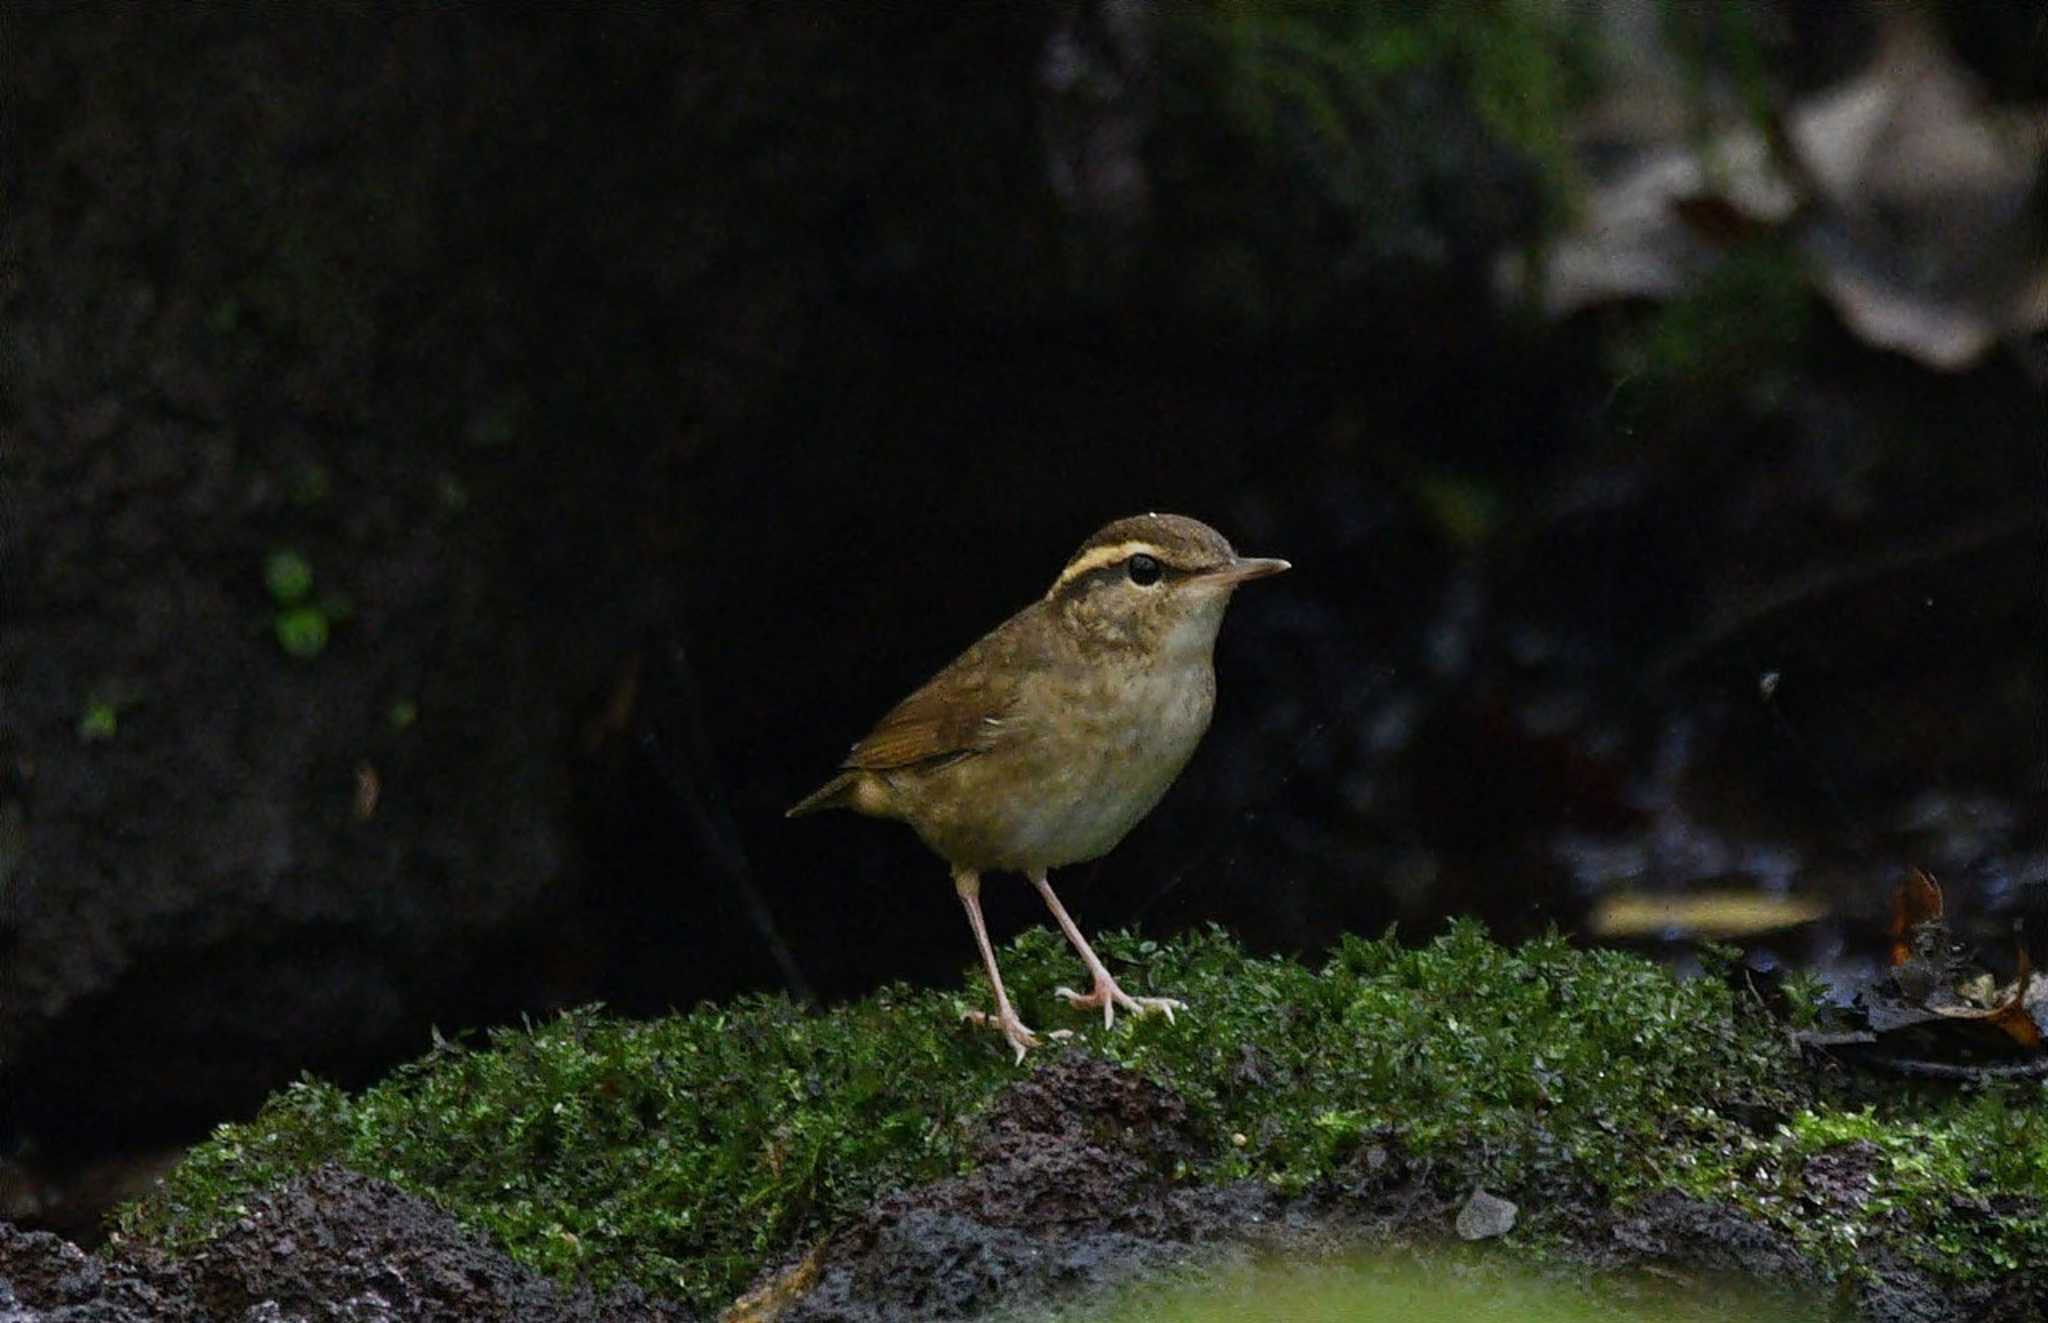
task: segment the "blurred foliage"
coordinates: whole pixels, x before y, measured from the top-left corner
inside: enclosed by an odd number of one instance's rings
[[[1746,1204],[1821,1250],[1884,1234],[1943,1274],[1982,1274],[2048,1251],[2048,1135],[2037,1089],[1924,1101],[1910,1116],[1837,1109],[1813,1098],[1782,1028],[1725,979],[1680,980],[1633,955],[1575,949],[1555,936],[1510,950],[1463,922],[1422,948],[1350,937],[1321,968],[1249,955],[1218,931],[1161,944],[1112,933],[1100,945],[1131,989],[1184,995],[1193,1006],[1177,1023],[1064,1015],[1050,990],[1072,974],[1072,954],[1050,930],[1027,931],[1002,956],[1028,1022],[1074,1027],[1079,1043],[1178,1091],[1213,1156],[1187,1179],[1261,1179],[1295,1192],[1343,1171],[1372,1146],[1425,1158],[1446,1191],[1483,1185],[1521,1199],[1545,1190],[1595,1188],[1618,1200],[1673,1186]],[[620,1022],[591,1007],[522,1031],[497,1031],[481,1050],[446,1044],[357,1096],[309,1079],[276,1096],[253,1122],[219,1128],[150,1197],[121,1214],[122,1234],[177,1250],[197,1246],[254,1191],[331,1159],[431,1196],[548,1272],[608,1282],[625,1277],[708,1308],[727,1302],[762,1264],[831,1229],[888,1187],[955,1174],[971,1160],[972,1118],[1017,1073],[995,1037],[958,1021],[986,992],[977,981],[964,998],[898,986],[820,1016],[777,997],[754,997],[649,1023]],[[1875,1137],[1901,1181],[1876,1205],[1823,1219],[1797,1197],[1802,1160],[1842,1142]],[[1541,1244],[1544,1200],[1537,1197],[1517,1239]],[[1978,1201],[1973,1239],[1957,1240],[1959,1198]],[[2011,1215],[1983,1215],[1982,1199],[2022,1195]]]
[[[311,592],[313,581],[312,568],[300,553],[287,549],[280,549],[269,553],[264,562],[264,578],[266,586],[274,601],[281,606],[289,606],[303,601]]]
[[[1734,91],[1748,117],[1760,124],[1773,109],[1773,60],[1782,53],[1771,27],[1768,11],[1758,4],[1727,0],[1699,3],[1694,0],[1658,0],[1660,32],[1686,75],[1688,98],[1697,117],[1695,127],[1703,135],[1711,131],[1709,85],[1718,78]]]
[[[330,624],[327,614],[316,605],[297,605],[279,611],[274,620],[274,632],[280,647],[290,656],[304,660],[315,658],[325,650],[330,634]]]
[[[1432,270],[1475,264],[1502,242],[1534,235],[1564,218],[1576,175],[1567,139],[1567,112],[1594,90],[1597,48],[1592,26],[1541,0],[1480,0],[1467,4],[1398,3],[1347,5],[1303,0],[1261,5],[1220,0],[1203,8],[1171,11],[1161,37],[1166,90],[1151,156],[1191,254],[1189,296],[1212,312],[1233,313],[1258,329],[1303,324],[1322,312],[1335,292],[1384,264],[1416,264]]]
[[[80,740],[87,743],[104,742],[114,739],[118,732],[118,709],[113,702],[98,697],[88,703],[77,724],[77,735]]]
[[[1791,383],[1812,318],[1814,297],[1797,253],[1783,237],[1765,236],[1736,245],[1693,288],[1659,308],[1644,326],[1617,343],[1613,357],[1617,376],[1642,376],[1653,389],[1675,396],[1681,405],[1697,393],[1718,397],[1747,391],[1750,403],[1769,408]]]
[[[1415,500],[1439,534],[1451,545],[1462,551],[1476,551],[1484,547],[1498,527],[1502,504],[1500,494],[1496,488],[1463,475],[1445,472],[1424,475],[1413,483]]]
[[[267,554],[262,571],[266,588],[277,608],[273,618],[273,631],[280,648],[290,656],[307,661],[325,652],[333,624],[351,614],[351,603],[340,595],[328,594],[314,601],[312,594],[315,583],[312,567],[305,557],[294,549],[282,548]]]

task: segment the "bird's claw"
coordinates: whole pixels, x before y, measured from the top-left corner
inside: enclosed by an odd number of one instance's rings
[[[1163,1013],[1169,1023],[1174,1023],[1174,1011],[1187,1009],[1186,1003],[1173,998],[1157,997],[1134,997],[1125,993],[1114,981],[1098,983],[1089,994],[1080,994],[1064,986],[1055,989],[1055,993],[1066,1000],[1072,1008],[1086,1010],[1099,1006],[1103,1009],[1105,1029],[1113,1027],[1117,1008],[1121,1007],[1134,1016],[1142,1016],[1154,1012]]]
[[[1140,1014],[1156,1011],[1164,1015],[1169,1024],[1174,1023],[1174,1010],[1187,1010],[1187,1004],[1177,999],[1161,997],[1136,998],[1140,1006]]]
[[[970,1010],[962,1013],[961,1022],[997,1029],[1015,1053],[1015,1063],[1021,1065],[1028,1050],[1038,1045],[1039,1037],[1036,1032],[1025,1026],[1013,1012],[1007,1015],[992,1015],[979,1010]],[[1055,1031],[1048,1036],[1055,1039],[1071,1037],[1071,1031]]]
[[[1093,994],[1085,996],[1066,986],[1055,987],[1055,995],[1065,999],[1073,1009],[1089,1009],[1099,1004],[1103,1007],[1105,1028],[1113,1027],[1114,1017],[1114,1002],[1107,998],[1102,998]]]

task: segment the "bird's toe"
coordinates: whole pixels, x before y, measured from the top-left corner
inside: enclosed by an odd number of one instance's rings
[[[1164,1014],[1169,1023],[1175,1022],[1175,1010],[1187,1010],[1187,1003],[1176,999],[1160,997],[1139,999],[1141,1005],[1146,1011],[1156,1010]]]
[[[981,1027],[993,1027],[1001,1034],[1008,1045],[1014,1050],[1016,1063],[1021,1064],[1030,1048],[1038,1046],[1039,1036],[1012,1013],[1006,1017],[999,1013],[994,1015],[978,1010],[970,1010],[962,1013],[960,1022]]]

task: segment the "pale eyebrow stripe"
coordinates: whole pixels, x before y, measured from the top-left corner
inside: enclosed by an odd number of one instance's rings
[[[1164,561],[1157,544],[1142,540],[1130,540],[1121,543],[1094,548],[1080,554],[1065,568],[1048,593],[1048,598],[1076,578],[1106,566],[1118,563],[1135,554],[1144,553]]]

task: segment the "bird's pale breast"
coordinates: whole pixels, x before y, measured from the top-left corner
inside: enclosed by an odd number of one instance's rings
[[[985,869],[1053,868],[1101,856],[1115,846],[1159,801],[1188,760],[1209,723],[1214,697],[1213,671],[1206,655],[1134,672],[1112,667],[1081,685],[1069,674],[1038,701],[1023,703],[1033,725],[989,752],[922,775],[915,785],[897,782],[900,813],[936,852],[955,865]]]

